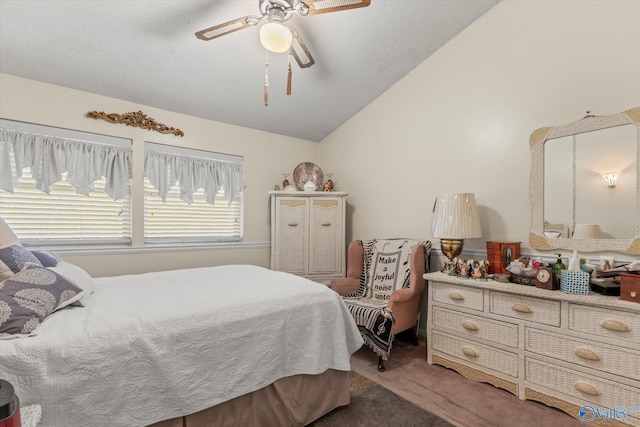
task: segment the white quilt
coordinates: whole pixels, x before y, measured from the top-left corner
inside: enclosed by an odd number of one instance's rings
[[[14,385],[22,405],[39,404],[42,408],[42,427],[144,426],[157,421],[193,413],[263,387],[280,378],[298,374],[319,374],[328,369],[350,370],[350,357],[362,344],[362,338],[341,297],[323,285],[292,275],[247,265],[232,265],[95,279],[95,293],[90,296],[85,307],[68,307],[47,317],[39,328],[37,336],[0,341],[0,376]]]

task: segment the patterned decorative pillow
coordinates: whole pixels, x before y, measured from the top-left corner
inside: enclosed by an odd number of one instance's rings
[[[32,263],[42,267],[41,262],[29,250],[18,244],[3,248],[0,249],[0,260],[15,273],[17,273],[21,271],[27,263]]]
[[[36,250],[30,249],[30,251],[40,262],[44,267],[56,267],[61,260],[55,253],[48,251],[40,250]]]
[[[24,269],[0,284],[0,339],[12,338],[22,335],[31,335],[44,319],[53,312],[81,299],[85,292],[56,272],[41,266],[28,263]]]

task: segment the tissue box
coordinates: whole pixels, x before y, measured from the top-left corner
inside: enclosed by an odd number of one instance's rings
[[[561,270],[560,290],[565,293],[572,294],[587,295],[589,291],[589,275],[587,272],[579,271],[575,271]]]

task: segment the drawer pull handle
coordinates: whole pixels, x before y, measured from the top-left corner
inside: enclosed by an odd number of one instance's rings
[[[531,308],[524,304],[518,303],[516,303],[511,307],[512,309],[513,310],[520,313],[532,313],[533,311]]]
[[[327,220],[321,222],[321,226],[331,226],[331,222]]]
[[[294,227],[298,225],[299,224],[295,221],[289,221],[288,224],[288,226]]]
[[[581,392],[592,396],[596,396],[600,395],[599,391],[593,386],[589,384],[585,383],[576,383],[574,386],[576,390],[580,391]]]
[[[464,296],[458,292],[453,291],[455,292],[449,292],[449,297],[453,300],[460,300],[458,301],[464,300]]]
[[[476,331],[479,329],[477,325],[474,322],[470,321],[464,321],[462,325],[464,329],[471,331]]]
[[[478,357],[478,354],[475,349],[466,346],[462,348],[462,353],[470,357]]]
[[[630,328],[627,325],[620,321],[614,320],[605,320],[601,322],[601,327],[602,327],[609,330],[621,332],[630,332]]]
[[[588,360],[597,361],[601,360],[597,353],[589,349],[583,348],[579,348],[575,350],[575,351],[576,356]]]

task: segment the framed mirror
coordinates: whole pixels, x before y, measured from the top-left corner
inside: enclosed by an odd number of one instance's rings
[[[564,126],[539,128],[531,134],[530,143],[532,162],[530,181],[531,224],[530,241],[532,248],[540,250],[566,249],[587,252],[621,252],[631,254],[640,254],[640,167],[638,162],[640,150],[640,106],[612,116],[595,116],[589,115],[578,121]]]

